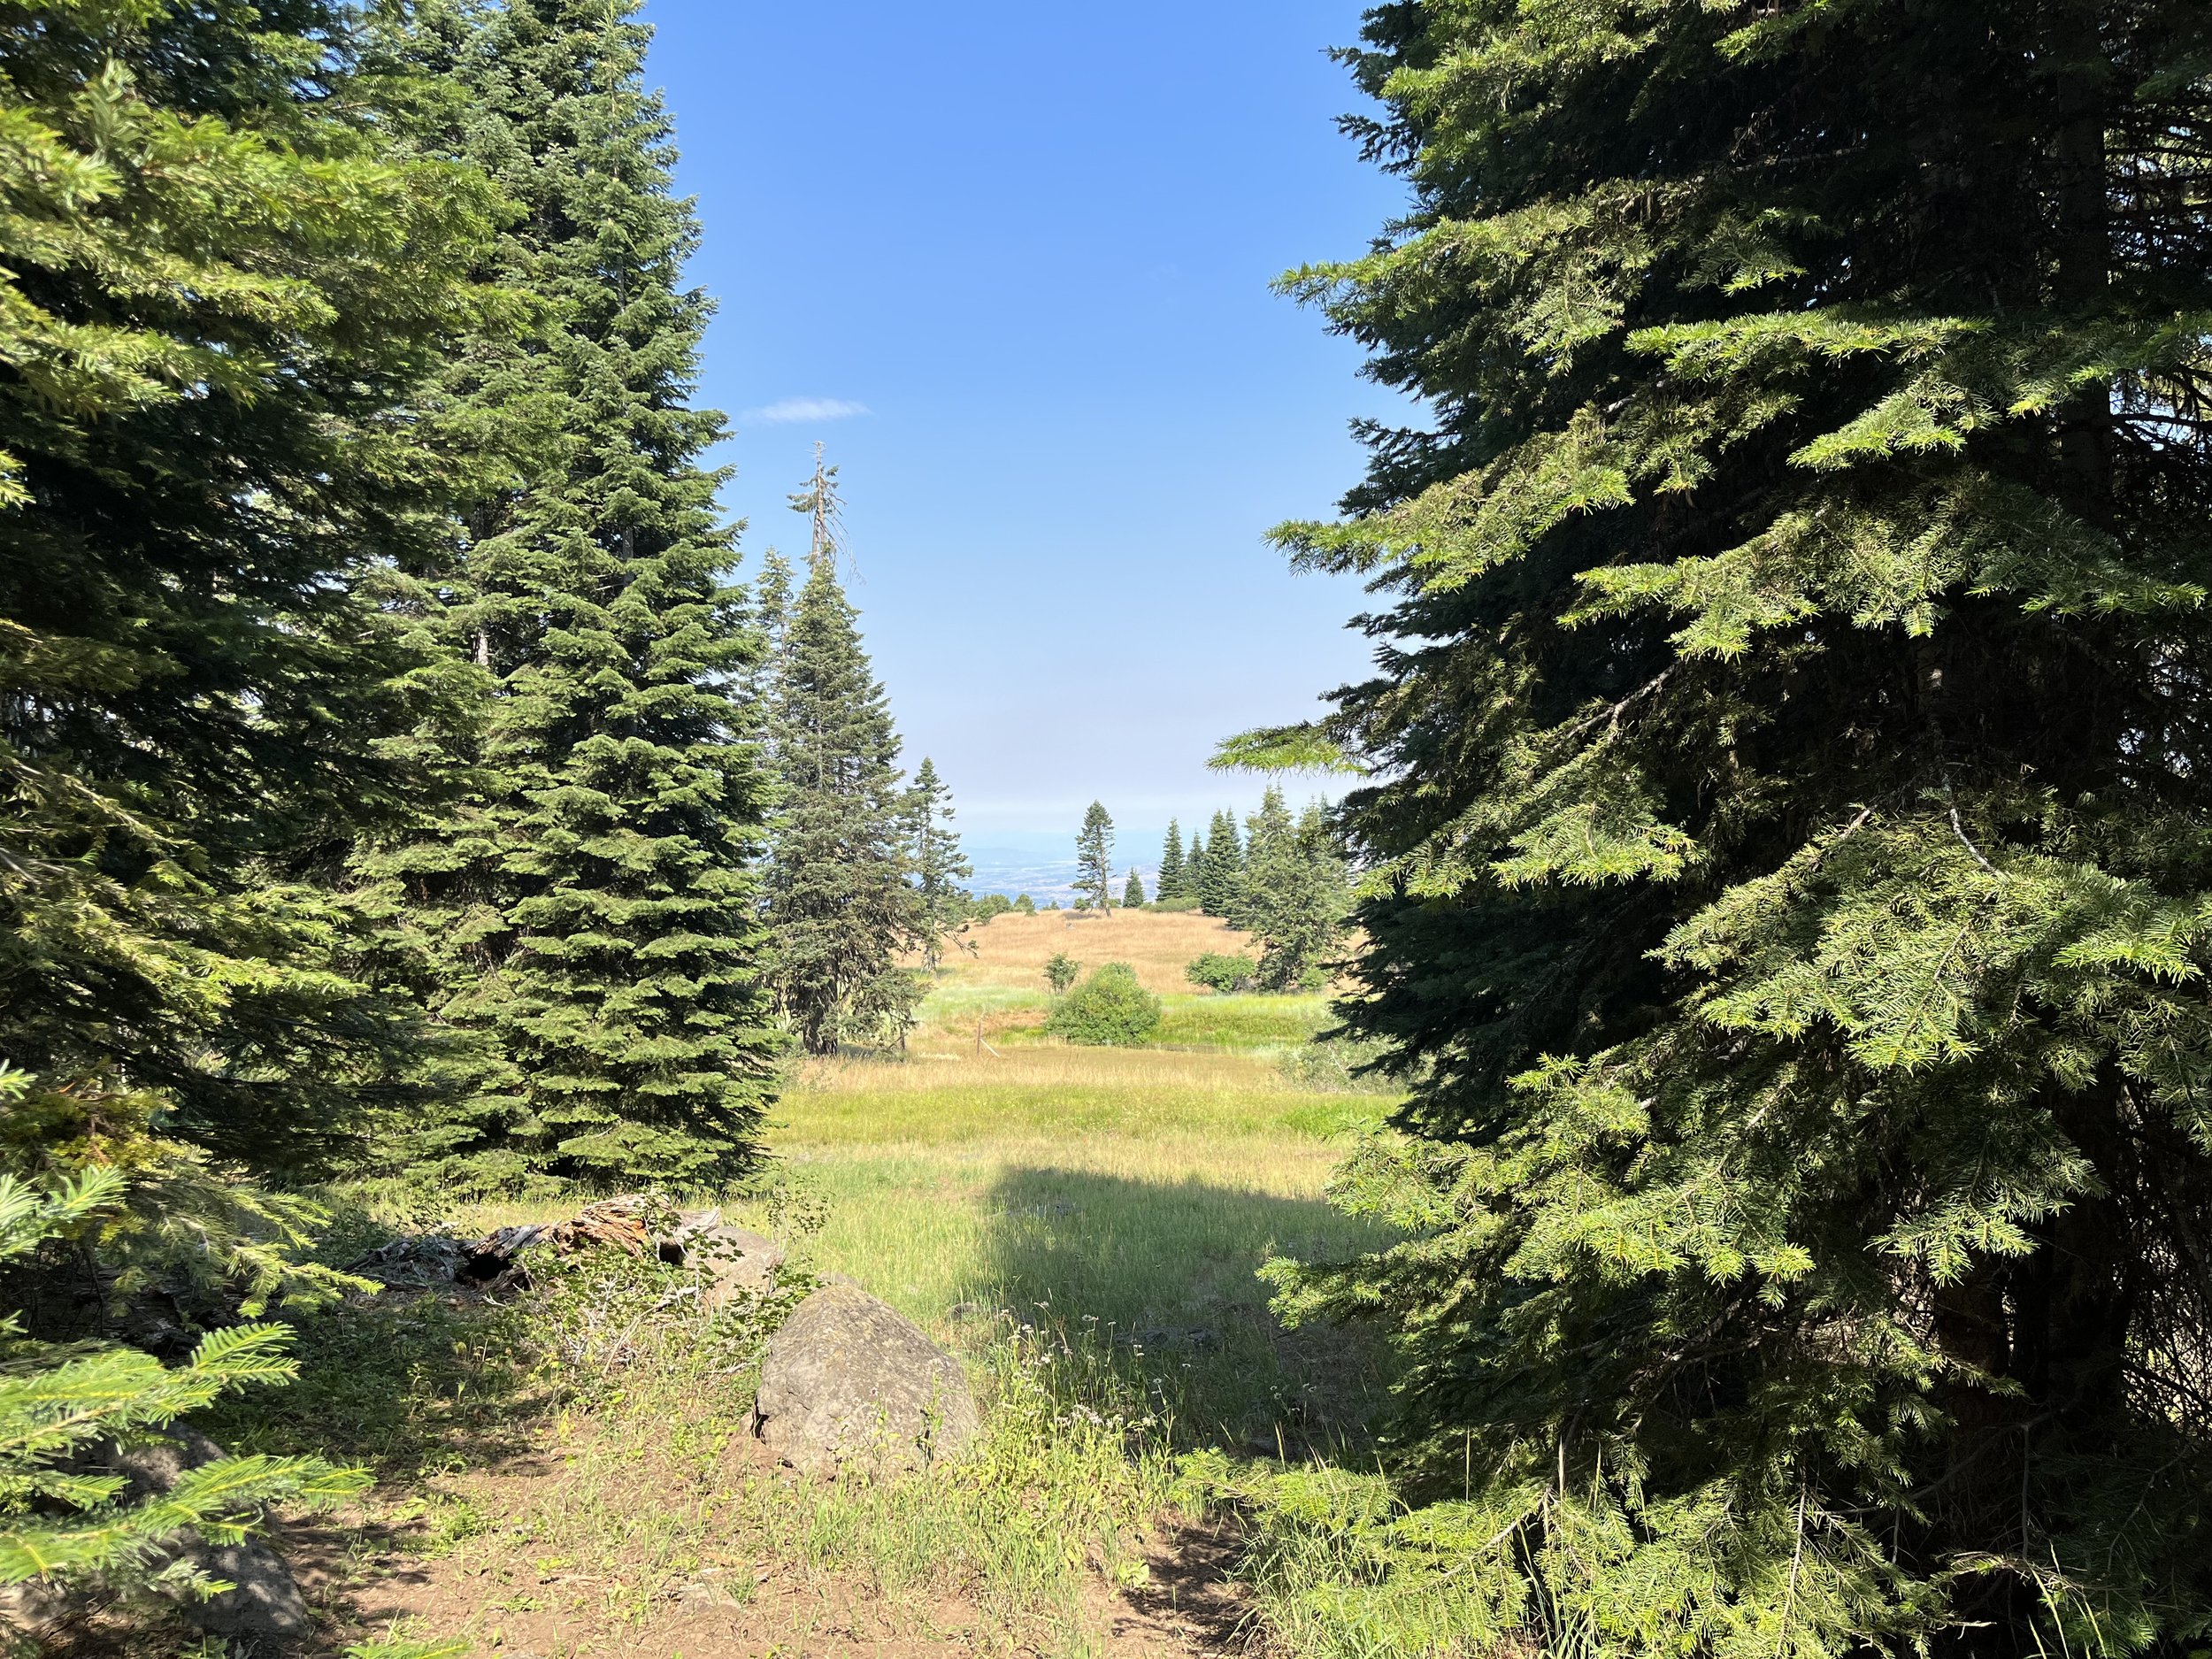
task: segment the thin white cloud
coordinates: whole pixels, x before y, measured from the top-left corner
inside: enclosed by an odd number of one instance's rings
[[[741,418],[750,424],[764,425],[808,424],[839,420],[868,415],[872,411],[862,403],[829,398],[793,397],[748,411]]]

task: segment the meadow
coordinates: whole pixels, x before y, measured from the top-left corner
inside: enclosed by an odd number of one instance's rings
[[[1212,1650],[1251,1621],[1252,1599],[1228,1577],[1237,1545],[1190,1468],[1359,1463],[1386,1384],[1382,1354],[1362,1333],[1280,1328],[1256,1271],[1271,1256],[1338,1256],[1382,1241],[1325,1202],[1329,1173],[1389,1102],[1297,1083],[1284,1058],[1328,1024],[1323,997],[1212,997],[1181,982],[1189,958],[1240,941],[1206,918],[1125,912],[1081,924],[1049,912],[995,918],[946,959],[904,1053],[815,1062],[799,1069],[775,1118],[769,1186],[724,1202],[733,1217],[793,1240],[797,1270],[849,1274],[966,1359],[988,1404],[985,1446],[972,1463],[887,1485],[804,1483],[765,1463],[745,1430],[752,1336],[668,1306],[665,1290],[620,1263],[590,1264],[522,1310],[393,1296],[309,1325],[303,1382],[231,1410],[223,1430],[257,1450],[319,1443],[373,1465],[383,1483],[357,1513],[301,1534],[320,1564],[320,1591],[347,1640],[401,1634],[543,1658],[588,1654],[1185,1653]],[[1169,1009],[1158,1047],[1082,1049],[1037,1038],[1049,1003],[1042,964],[1060,949],[1091,964],[1125,960]],[[481,1205],[438,1219],[462,1233],[553,1211]]]

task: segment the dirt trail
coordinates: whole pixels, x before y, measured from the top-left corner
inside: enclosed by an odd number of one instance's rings
[[[313,1649],[319,1659],[398,1629],[423,1639],[468,1639],[481,1659],[573,1659],[636,1655],[659,1659],[944,1659],[1008,1652],[1005,1628],[962,1595],[878,1585],[857,1574],[828,1572],[772,1558],[744,1561],[744,1540],[732,1538],[726,1562],[663,1584],[539,1569],[521,1557],[501,1559],[473,1551],[426,1560],[410,1553],[405,1532],[302,1526],[288,1531],[284,1545],[310,1596],[330,1617],[329,1638]],[[1250,1653],[1241,1636],[1245,1606],[1229,1576],[1235,1540],[1221,1528],[1171,1525],[1156,1533],[1145,1551],[1150,1580],[1137,1590],[1121,1590],[1093,1574],[1079,1609],[1082,1632],[1102,1659],[1210,1659]],[[558,1478],[556,1470],[533,1460],[472,1483],[481,1500],[520,1507],[533,1486]]]

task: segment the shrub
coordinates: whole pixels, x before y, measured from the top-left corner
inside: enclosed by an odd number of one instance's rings
[[[1259,964],[1248,956],[1209,951],[1194,959],[1185,969],[1185,977],[1193,984],[1225,995],[1251,990],[1255,985]]]
[[[1074,983],[1079,974],[1081,964],[1062,951],[1048,959],[1044,966],[1044,973],[1055,995],[1065,994]]]
[[[1143,989],[1133,969],[1126,964],[1108,964],[1063,1001],[1045,1025],[1046,1033],[1087,1046],[1138,1046],[1148,1040],[1160,1026],[1163,1012],[1159,999]]]
[[[1178,897],[1156,901],[1147,908],[1158,913],[1176,914],[1195,913],[1201,910],[1201,902],[1194,897]]]
[[[1018,913],[1033,916],[1037,913],[1037,908],[1033,900],[1027,893],[1018,895],[1012,908]]]
[[[290,1382],[298,1368],[285,1352],[293,1333],[285,1325],[245,1323],[209,1333],[182,1365],[172,1369],[134,1348],[83,1344],[51,1345],[27,1340],[19,1317],[0,1319],[0,1347],[9,1356],[0,1391],[0,1585],[35,1580],[68,1586],[96,1581],[126,1591],[207,1592],[211,1581],[173,1555],[166,1541],[181,1531],[227,1544],[245,1535],[266,1505],[280,1502],[323,1506],[357,1494],[369,1484],[365,1472],[337,1469],[320,1458],[253,1456],[222,1459],[186,1471],[163,1495],[134,1502],[124,1501],[125,1478],[71,1468],[72,1457],[104,1440],[142,1439],[236,1388]],[[124,1177],[113,1170],[97,1170],[43,1192],[0,1175],[0,1262],[19,1262],[47,1244],[79,1235],[123,1198]]]
[[[968,902],[968,913],[972,920],[987,923],[999,915],[1009,913],[1018,907],[1002,894],[990,893],[971,897]]]

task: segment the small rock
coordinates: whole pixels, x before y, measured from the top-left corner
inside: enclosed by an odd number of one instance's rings
[[[12,1631],[33,1636],[64,1618],[73,1610],[73,1603],[68,1594],[58,1587],[35,1579],[0,1587],[0,1631]]]
[[[855,1286],[828,1285],[810,1294],[768,1343],[755,1411],[755,1432],[787,1463],[806,1472],[828,1475],[844,1465],[887,1473],[956,1456],[973,1440],[980,1421],[963,1367],[896,1311]]]

